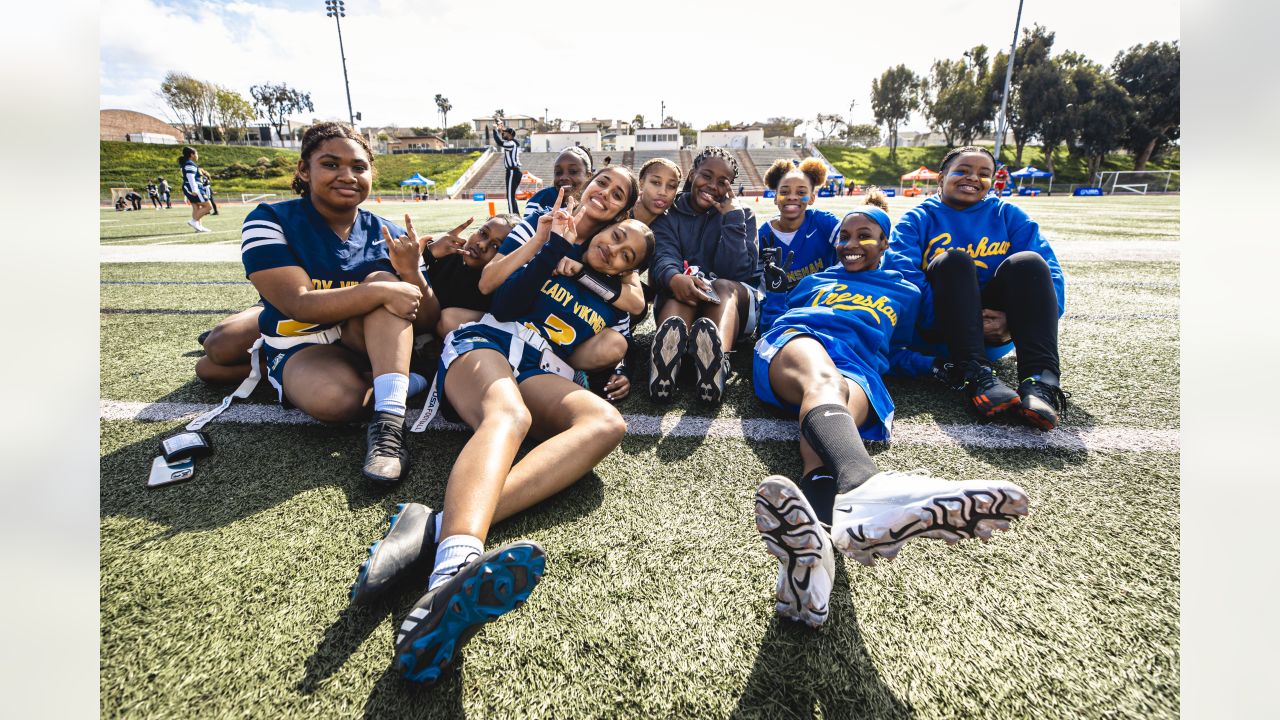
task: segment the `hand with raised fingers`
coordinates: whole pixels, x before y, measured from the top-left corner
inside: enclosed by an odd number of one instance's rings
[[[408,277],[417,274],[425,242],[429,242],[430,238],[419,238],[414,230],[411,219],[406,213],[405,218],[406,234],[394,238],[386,226],[382,226],[382,235],[387,247],[388,256],[396,273],[402,277]]]
[[[474,217],[470,217],[464,222],[428,244],[427,249],[435,259],[439,259],[451,254],[462,253],[467,241],[459,234],[473,222]]]

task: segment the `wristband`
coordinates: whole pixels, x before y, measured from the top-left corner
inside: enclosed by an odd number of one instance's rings
[[[584,263],[581,270],[573,276],[583,287],[612,304],[621,295],[622,283],[620,278],[603,274],[589,269]]]

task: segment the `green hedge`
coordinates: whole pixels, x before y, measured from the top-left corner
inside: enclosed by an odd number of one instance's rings
[[[943,157],[949,148],[942,146],[920,147],[898,147],[896,163],[890,162],[887,147],[855,148],[828,145],[818,147],[827,158],[846,178],[846,182],[887,186],[899,186],[899,177],[924,165],[935,171],[939,169]],[[1054,184],[1086,183],[1087,162],[1082,158],[1070,158],[1065,146],[1055,151],[1055,171]],[[1126,154],[1111,154],[1102,164],[1101,171],[1132,170],[1133,157]],[[1148,163],[1149,170],[1178,170],[1180,165],[1180,155],[1175,147],[1162,161]],[[1045,167],[1043,152],[1040,146],[1026,146],[1022,156],[1023,165],[1033,165],[1041,169]],[[1007,146],[1002,148],[1001,156],[1004,162],[1012,164],[1014,159],[1014,148]]]
[[[273,192],[284,198],[292,195],[290,187],[299,152],[287,149],[241,146],[195,145],[200,155],[199,165],[213,176],[213,187],[219,195],[237,195],[242,192]],[[148,181],[157,177],[166,177],[174,194],[180,196],[181,180],[178,165],[181,146],[134,143],[119,141],[100,141],[100,199],[109,201],[111,187],[131,187],[144,195]],[[440,190],[455,182],[481,153],[464,154],[380,155],[375,158],[374,193],[391,193],[399,190],[399,182],[417,172],[436,181]]]

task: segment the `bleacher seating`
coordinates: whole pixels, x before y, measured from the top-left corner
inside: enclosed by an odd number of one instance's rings
[[[764,148],[760,149],[750,149],[746,151],[761,177],[765,175],[771,165],[778,159],[783,159],[799,161],[805,157],[795,149],[787,148]]]

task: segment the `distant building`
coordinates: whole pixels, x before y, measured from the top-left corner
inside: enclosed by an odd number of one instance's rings
[[[184,142],[183,132],[159,119],[147,114],[129,110],[115,109],[100,110],[100,140],[113,140],[139,142],[175,144]]]
[[[558,152],[568,147],[579,145],[595,152],[602,149],[601,134],[597,129],[587,132],[532,132],[529,137],[529,152]]]
[[[503,117],[506,127],[515,130],[517,139],[524,140],[535,130],[540,121],[532,116],[522,115],[507,115]],[[481,140],[482,144],[492,143],[493,139],[491,129],[494,125],[492,116],[472,119],[474,129]]]
[[[757,149],[766,147],[763,126],[751,126],[719,131],[698,131],[697,142],[698,147],[718,146],[735,149]]]
[[[640,128],[635,131],[635,141],[634,150],[638,152],[647,151],[658,151],[679,150],[681,146],[681,137],[678,128],[660,128]]]
[[[389,152],[412,150],[438,150],[447,147],[446,140],[433,133],[422,133],[410,128],[388,128],[381,131],[387,135],[386,145]]]

